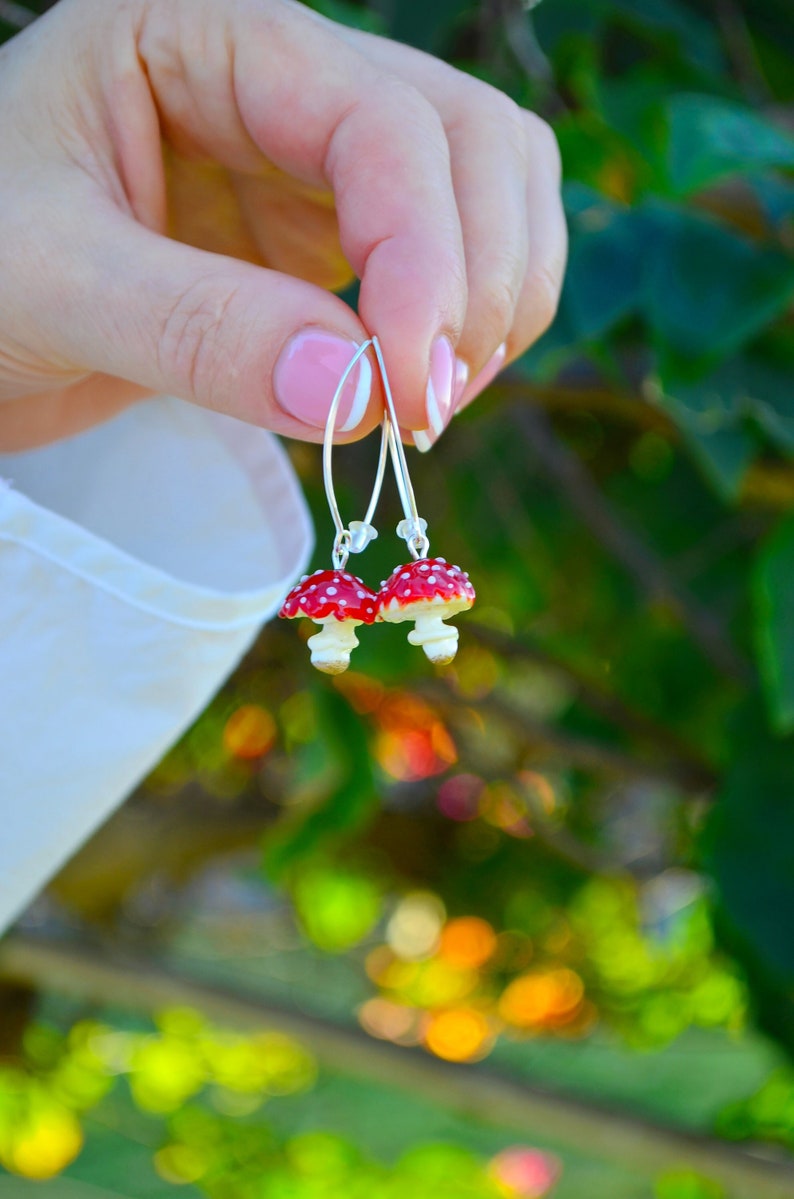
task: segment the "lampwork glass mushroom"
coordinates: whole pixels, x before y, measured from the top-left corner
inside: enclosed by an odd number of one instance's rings
[[[443,558],[421,558],[394,569],[389,579],[382,584],[378,597],[377,620],[397,623],[412,619],[416,626],[407,634],[410,644],[421,646],[430,661],[438,665],[451,662],[457,651],[458,629],[444,621],[460,612],[471,608],[475,599],[475,592],[467,574],[457,566],[449,566]]]
[[[278,616],[285,618],[307,617],[322,626],[320,631],[309,638],[308,645],[311,651],[311,662],[317,669],[330,674],[343,673],[349,666],[351,652],[359,643],[354,630],[359,624],[372,624],[376,618],[377,596],[359,578],[341,569],[316,571],[312,576],[304,576],[286,597]]]

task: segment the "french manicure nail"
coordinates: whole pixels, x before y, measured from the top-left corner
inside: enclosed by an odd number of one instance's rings
[[[358,347],[356,342],[318,328],[306,328],[289,339],[282,350],[274,368],[273,383],[275,398],[284,411],[306,424],[321,428],[325,426],[335,391],[345,370]],[[346,381],[339,403],[337,427],[341,433],[355,429],[365,415],[371,392],[372,368],[365,355],[361,357]]]
[[[456,396],[464,390],[468,376],[468,366],[456,356],[448,339],[442,336],[437,339],[431,350],[429,376],[426,395],[426,406],[428,425],[425,430],[413,431],[414,445],[423,453],[427,452],[438,439],[454,413]]]
[[[469,378],[469,367],[462,359],[456,356],[455,361],[455,378],[453,392],[453,411],[462,398],[467,386]]]
[[[456,371],[456,360],[453,348],[448,338],[441,336],[432,345],[430,357],[430,370],[426,393],[426,408],[428,421],[427,430],[437,437],[443,432],[453,412],[453,395]]]
[[[465,407],[490,384],[502,368],[505,362],[507,350],[506,343],[502,343],[488,361],[465,388],[462,395],[457,399],[456,413]]]
[[[428,431],[422,431],[416,430],[412,432],[412,436],[415,446],[421,453],[425,453],[429,451],[437,439],[437,436]]]

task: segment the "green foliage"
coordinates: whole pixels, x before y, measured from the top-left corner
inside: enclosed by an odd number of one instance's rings
[[[690,1171],[676,1171],[665,1174],[658,1180],[655,1191],[656,1199],[725,1199],[725,1191],[720,1185]]]
[[[358,1015],[366,1031],[458,1061],[477,1060],[497,1044],[605,1033],[641,1050],[659,1048],[694,1026],[740,1033],[748,1017],[794,1052],[794,858],[794,338],[794,153],[790,18],[774,0],[716,6],[695,0],[546,0],[527,12],[517,3],[317,0],[324,15],[408,41],[488,80],[552,120],[561,145],[571,246],[567,280],[555,325],[411,470],[435,550],[471,570],[479,605],[461,624],[461,649],[453,665],[434,675],[396,627],[362,639],[351,673],[333,681],[313,676],[294,628],[271,627],[228,687],[159,767],[137,799],[136,818],[170,834],[152,838],[144,876],[109,906],[125,934],[167,937],[173,915],[166,904],[146,923],[153,897],[229,847],[263,844],[264,878],[289,893],[303,938],[324,953],[345,954],[367,998]],[[65,1160],[80,1149],[80,1114],[99,1101],[113,1074],[90,1063],[96,1045],[115,1046],[134,1101],[169,1128],[156,1158],[162,1177],[195,1181],[211,1199],[345,1195],[490,1196],[494,1184],[478,1163],[448,1147],[406,1157],[391,1168],[329,1135],[279,1136],[257,1113],[271,1089],[246,1082],[250,1042],[188,1027],[128,1040],[109,1030],[67,1042],[38,1024],[29,1029],[30,1071],[10,1065],[0,1079],[0,1160],[11,1170],[39,1155],[48,1135]],[[768,1138],[792,1148],[791,1078],[783,1072],[720,1118],[722,1136]],[[316,516],[320,547],[330,537],[317,449],[300,444],[292,453]],[[722,1199],[720,1187],[677,1170],[657,1180],[656,1199]],[[345,450],[344,511],[369,493],[374,450]],[[99,870],[77,864],[68,897],[87,919]],[[367,577],[376,582],[394,567],[395,541],[383,534],[366,553]],[[397,929],[406,912],[422,917],[413,942]],[[390,531],[400,515],[386,496],[378,527]]]
[[[743,105],[706,95],[676,95],[668,104],[670,177],[675,189],[682,193],[693,192],[733,175],[755,175],[770,167],[794,167],[794,139],[770,121],[763,119]]]
[[[778,527],[774,536],[763,548],[756,567],[757,626],[758,648],[762,671],[775,721],[782,733],[794,732],[794,520],[790,519]],[[784,769],[790,780],[790,762],[787,758]]]

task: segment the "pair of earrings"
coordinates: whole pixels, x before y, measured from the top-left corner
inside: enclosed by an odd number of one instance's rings
[[[357,350],[340,379],[329,410],[323,442],[323,471],[326,495],[336,531],[332,551],[332,568],[304,576],[288,595],[278,615],[285,618],[308,617],[322,628],[308,640],[313,666],[326,673],[337,674],[347,670],[351,652],[359,643],[355,633],[356,627],[382,621],[395,623],[414,621],[407,641],[422,648],[433,664],[446,664],[455,657],[459,631],[445,620],[471,607],[476,596],[467,574],[441,558],[428,558],[427,522],[419,516],[404,450],[398,434],[397,418],[381,348],[376,336],[364,342]],[[371,346],[375,354],[386,400],[377,473],[364,521],[351,521],[346,527],[341,517],[333,487],[332,454],[335,425],[343,388],[354,367]],[[372,523],[390,456],[404,515],[396,530],[409,549],[411,561],[395,569],[376,594],[359,577],[346,570],[349,554],[362,552],[378,534]]]

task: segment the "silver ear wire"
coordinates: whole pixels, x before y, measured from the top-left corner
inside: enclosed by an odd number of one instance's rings
[[[413,559],[426,557],[429,550],[429,540],[426,535],[427,522],[419,516],[413,487],[403,446],[399,436],[399,424],[381,347],[376,336],[371,341],[378,363],[387,409],[383,420],[384,438],[388,443],[397,486],[405,518],[397,526],[397,535],[405,540]]]
[[[332,465],[333,441],[338,411],[344,386],[357,363],[375,343],[374,339],[369,339],[360,345],[348,364],[339,381],[330,406],[325,428],[323,446],[323,472],[325,491],[336,533],[333,545],[332,560],[335,569],[344,569],[350,553],[361,553],[378,534],[371,522],[380,496],[384,478],[389,440],[389,428],[385,422],[382,428],[378,468],[369,504],[363,521],[351,521],[346,527],[342,519],[334,491]]]

